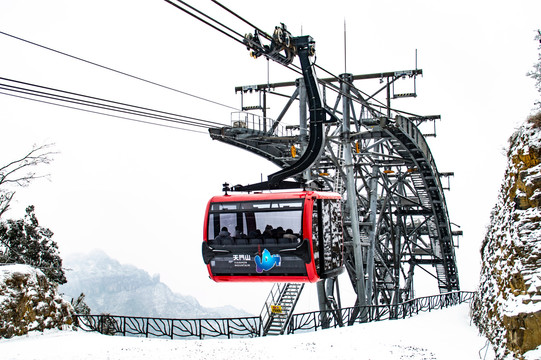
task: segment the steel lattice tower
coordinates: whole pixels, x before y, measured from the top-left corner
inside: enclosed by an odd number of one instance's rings
[[[391,95],[391,86],[397,79],[418,76],[422,69],[378,74],[354,76],[345,73],[339,77],[319,80],[326,108],[339,120],[325,125],[325,149],[310,169],[297,176],[297,180],[305,182],[310,186],[337,192],[342,195],[345,242],[345,266],[357,295],[356,305],[395,304],[413,297],[413,283],[415,271],[421,267],[433,276],[441,293],[460,290],[453,244],[453,234],[447,210],[441,176],[451,175],[439,173],[425,138],[418,127],[421,122],[436,120],[439,116],[404,116],[390,107],[391,98],[413,96],[417,94]],[[240,147],[262,156],[285,169],[296,161],[291,150],[293,146],[300,154],[305,149],[308,136],[307,121],[306,92],[302,80],[296,82],[235,88],[239,91],[260,91],[265,98],[269,89],[279,87],[295,87],[293,93],[275,120],[249,112],[233,113],[231,126],[209,130],[212,138]],[[378,78],[385,80],[386,100],[375,107],[370,100],[376,97],[361,94],[355,81]],[[335,279],[327,279],[319,284],[320,309],[325,310],[335,308],[340,295],[335,293]],[[295,100],[299,102],[299,124],[283,127],[281,122]],[[251,110],[263,107],[245,107]]]

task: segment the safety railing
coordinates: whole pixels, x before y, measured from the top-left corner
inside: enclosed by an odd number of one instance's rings
[[[110,335],[179,338],[195,338],[193,339],[256,337],[263,336],[262,321],[261,317],[219,318],[211,319],[181,319],[121,316],[105,314],[99,315],[74,315],[75,325],[85,331],[94,331]],[[376,321],[405,318],[420,313],[452,306],[471,301],[475,292],[458,291],[437,295],[418,298],[394,305],[380,305],[346,308],[330,311],[316,311],[293,315],[285,334],[292,334],[297,332],[316,331],[323,329]]]
[[[469,302],[473,298],[474,292],[457,291],[438,295],[418,298],[394,305],[375,305],[359,307],[354,307],[322,312],[318,311],[293,315],[286,333],[289,334],[302,331],[316,331],[322,329],[340,327],[346,325],[352,325],[356,323],[362,323],[394,319],[402,319],[419,313],[447,307],[457,305],[464,302]]]
[[[103,334],[112,335],[134,336],[180,338],[197,338],[201,339],[210,338],[222,338],[255,337],[260,336],[261,332],[260,326],[261,322],[259,317],[226,318],[204,319],[183,319],[161,318],[120,316],[105,314],[99,315],[75,315],[75,325],[86,331],[96,331]]]
[[[289,136],[293,136],[293,132],[289,129],[285,128],[279,123],[272,119],[248,112],[241,111],[243,112],[231,112],[231,127],[234,129],[240,129],[246,132],[250,132],[260,134],[270,135],[282,137]]]
[[[260,318],[264,327],[269,322],[272,315],[272,307],[271,309],[272,304],[277,304],[281,295],[286,284],[284,283],[275,283],[272,288],[266,300],[260,313]]]

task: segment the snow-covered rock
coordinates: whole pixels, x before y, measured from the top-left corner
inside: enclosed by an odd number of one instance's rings
[[[541,345],[541,129],[535,119],[531,118],[511,136],[508,154],[508,165],[496,205],[493,210],[490,223],[481,249],[482,265],[479,293],[472,305],[472,316],[479,329],[493,343],[498,358],[522,358],[527,351],[535,349]]]
[[[30,331],[60,328],[66,325],[71,325],[73,310],[70,304],[64,301],[57,291],[57,286],[49,282],[47,278],[41,271],[26,265],[5,265],[0,267],[0,337],[8,338],[17,335],[24,335]]]

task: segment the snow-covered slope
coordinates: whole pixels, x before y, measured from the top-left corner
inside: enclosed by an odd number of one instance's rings
[[[202,307],[195,298],[178,294],[171,291],[167,285],[161,282],[158,275],[151,276],[145,271],[134,266],[121,264],[101,251],[94,251],[87,254],[80,254],[68,256],[64,260],[65,267],[71,270],[66,273],[68,282],[59,289],[68,298],[77,298],[81,292],[86,295],[85,302],[90,306],[92,314],[107,313],[117,315],[159,317],[188,318],[227,317],[252,316],[246,312],[230,307],[217,308],[211,309]]]
[[[348,327],[294,335],[250,339],[216,340],[177,340],[113,337],[93,333],[75,332],[57,332],[0,341],[0,352],[2,358],[16,360],[38,359],[45,360],[128,359],[132,360],[147,359],[188,359],[192,360],[207,359],[213,360],[242,358],[254,360],[259,359],[351,359],[392,360],[396,359],[425,360],[457,360],[494,359],[492,350],[486,346],[486,339],[478,335],[477,329],[470,323],[468,303],[456,307],[424,313],[405,320],[391,320]],[[541,351],[528,353],[527,360],[540,359]]]

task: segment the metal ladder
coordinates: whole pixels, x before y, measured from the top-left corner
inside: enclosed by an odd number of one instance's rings
[[[337,153],[336,158],[337,156],[337,165],[338,169],[336,171],[334,179],[335,188],[334,191],[340,194],[343,194],[343,186],[344,188],[343,178],[340,172],[340,169],[342,169],[344,165],[344,146],[341,142],[338,146]]]
[[[272,335],[280,335],[284,333],[288,325],[300,295],[304,287],[304,283],[276,283],[271,290],[260,314],[263,326],[263,336]]]

